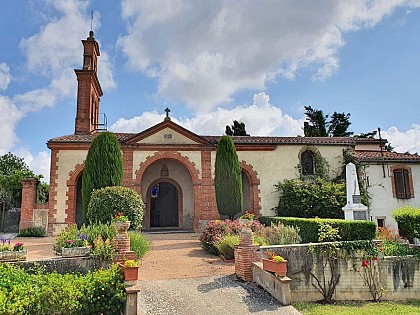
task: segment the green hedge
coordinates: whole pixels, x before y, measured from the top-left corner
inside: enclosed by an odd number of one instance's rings
[[[404,232],[410,238],[420,238],[420,208],[417,208],[409,206],[404,206],[406,207],[401,207],[396,209],[392,215],[398,224],[398,228]]]
[[[90,272],[86,275],[74,274],[43,273],[41,269],[29,273],[20,268],[6,264],[0,264],[0,315],[16,315],[67,314],[81,315],[100,314],[120,314],[126,299],[125,287],[120,269],[115,265],[108,269]]]
[[[377,229],[376,224],[370,221],[354,220],[328,219],[319,219],[321,218],[314,219],[304,218],[282,217],[260,217],[259,219],[261,223],[269,227],[272,221],[274,223],[280,222],[287,226],[294,226],[300,229],[299,233],[302,239],[302,243],[318,242],[318,231],[321,223],[328,223],[333,227],[339,229],[339,234],[341,237],[340,241],[367,240],[371,240],[375,238]]]

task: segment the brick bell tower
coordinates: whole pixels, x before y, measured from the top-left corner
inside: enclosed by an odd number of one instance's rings
[[[99,46],[94,37],[94,32],[90,30],[88,39],[82,41],[84,48],[84,52],[83,69],[75,69],[76,76],[78,81],[77,110],[75,122],[75,134],[87,134],[95,132],[99,124],[98,120],[99,118],[99,108],[100,98],[103,94],[97,75],[97,58],[100,54]]]

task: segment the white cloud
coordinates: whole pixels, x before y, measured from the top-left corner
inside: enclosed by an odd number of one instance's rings
[[[10,69],[6,63],[0,63],[0,90],[6,90],[8,86],[12,79],[12,75],[10,73]]]
[[[19,148],[14,154],[24,159],[30,170],[31,170],[37,175],[43,175],[43,181],[49,184],[50,176],[50,156],[48,151],[44,151],[38,152],[38,154],[34,156],[28,149],[24,148]]]
[[[244,89],[264,89],[266,83],[280,75],[293,80],[302,68],[310,68],[315,79],[324,79],[334,74],[340,68],[339,51],[344,45],[343,33],[375,26],[384,17],[392,13],[397,5],[419,5],[419,3],[401,0],[377,1],[269,1],[214,1],[204,2],[200,1],[144,0],[134,1],[122,0],[122,17],[127,23],[127,34],[119,38],[118,45],[127,56],[129,67],[158,79],[157,93],[167,101],[180,100],[185,102],[197,112],[205,112],[232,101],[234,93]]]
[[[297,120],[288,115],[284,114],[280,109],[269,102],[270,97],[263,92],[254,96],[252,105],[238,106],[232,109],[227,109],[219,108],[212,112],[197,115],[193,118],[177,119],[172,117],[173,121],[194,132],[201,135],[223,135],[226,125],[232,125],[234,119],[245,123],[247,132],[254,136],[260,135],[263,136],[275,135],[280,136],[294,136],[303,134],[302,127],[304,118]],[[110,130],[116,132],[140,132],[162,121],[165,115],[160,115],[156,113],[146,112],[139,116],[129,119],[119,119],[115,124],[110,127]]]
[[[0,155],[7,153],[18,141],[15,131],[16,125],[20,120],[22,118],[22,114],[12,102],[6,97],[0,95],[0,142]]]
[[[388,140],[394,148],[396,152],[401,152],[420,153],[420,125],[414,123],[411,128],[405,131],[399,131],[397,127],[392,126],[387,130],[382,132],[382,136]]]

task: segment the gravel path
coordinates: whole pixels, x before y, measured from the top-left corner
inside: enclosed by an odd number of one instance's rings
[[[299,315],[298,311],[291,306],[283,306],[270,295],[253,283],[244,283],[237,281],[234,272],[234,264],[222,262],[219,258],[209,255],[202,250],[198,234],[190,233],[175,233],[171,234],[144,234],[151,243],[151,251],[141,260],[140,279],[138,284],[140,288],[139,309],[141,315],[192,315],[209,314],[213,315],[240,314],[266,314]]]

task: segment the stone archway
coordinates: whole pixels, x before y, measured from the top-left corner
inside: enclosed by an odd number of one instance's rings
[[[168,227],[183,228],[183,196],[181,186],[174,180],[170,178],[161,178],[152,182],[147,189],[146,198],[146,205],[145,220],[144,222],[145,228],[164,228]],[[159,185],[159,190],[157,194],[155,193],[156,198],[152,196],[152,189],[157,187]]]
[[[65,224],[71,224],[76,223],[77,196],[77,192],[82,187],[78,188],[79,180],[81,186],[81,179],[84,168],[84,163],[76,165],[73,171],[69,173],[69,179],[67,180],[66,205],[65,214],[66,212]]]
[[[250,209],[244,209],[254,213],[258,217],[260,216],[261,208],[260,188],[259,187],[260,181],[258,177],[258,173],[254,170],[252,166],[248,164],[244,161],[241,161],[240,165],[242,169],[243,177],[247,177],[242,181],[249,185],[249,194],[250,202],[249,200]],[[248,186],[247,189],[248,191]]]

